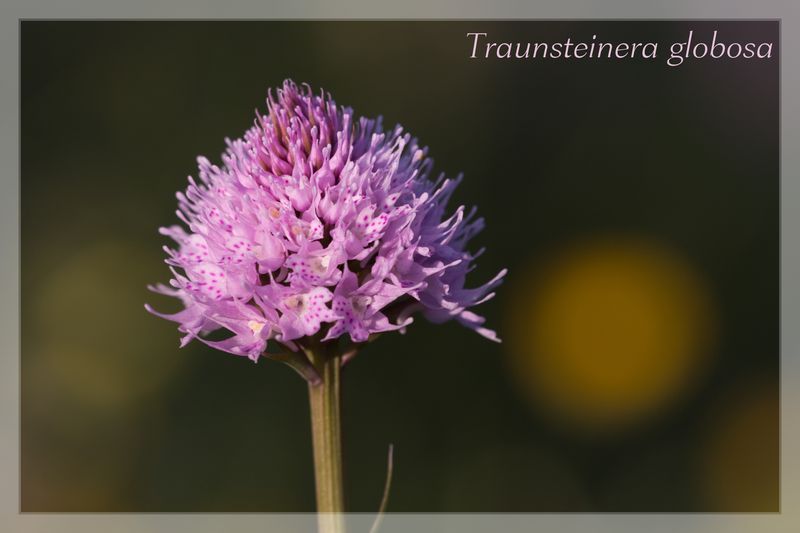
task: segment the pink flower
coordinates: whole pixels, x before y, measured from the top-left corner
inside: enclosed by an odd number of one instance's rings
[[[433,161],[400,126],[384,132],[380,119],[355,118],[351,109],[337,106],[328,94],[313,95],[310,89],[287,81],[267,100],[268,114],[260,115],[242,139],[229,141],[221,168],[199,157],[199,183],[190,178],[187,190],[178,194],[178,215],[189,231],[177,225],[160,231],[177,242],[176,249],[166,249],[173,276],[169,287],[158,285],[151,290],[181,299],[186,309],[174,315],[154,314],[178,322],[184,344],[193,338],[224,351],[258,360],[271,342],[295,352],[313,337],[326,342],[347,334],[354,343],[365,342],[371,334],[406,329],[416,311],[436,322],[454,319],[494,341],[497,337],[470,308],[490,299],[505,274],[505,269],[482,287],[467,289],[464,281],[477,255],[465,250],[469,240],[482,229],[484,221],[462,207],[447,215],[447,202],[461,179],[428,179]],[[203,336],[222,327],[232,335],[221,341],[209,341]]]

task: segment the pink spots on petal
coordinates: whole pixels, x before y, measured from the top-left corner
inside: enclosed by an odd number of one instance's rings
[[[355,117],[350,110],[336,107],[328,96],[318,96],[288,81],[275,97],[270,96],[267,115],[261,115],[243,138],[230,141],[219,167],[199,157],[200,176],[178,195],[179,218],[189,230],[168,229],[163,233],[178,242],[177,250],[169,250],[168,264],[176,270],[170,285],[189,310],[179,320],[182,330],[196,336],[212,316],[236,318],[255,295],[271,334],[292,340],[318,332],[323,321],[332,323],[324,332],[330,339],[349,332],[353,341],[362,342],[373,332],[397,326],[376,313],[404,296],[413,299],[431,315],[444,320],[454,318],[475,330],[468,308],[485,300],[499,282],[498,277],[482,287],[467,289],[464,282],[476,256],[468,254],[468,242],[484,225],[464,208],[446,210],[446,205],[460,179],[430,179],[430,161],[412,137],[399,128],[386,131],[376,121]],[[235,341],[221,350],[257,356],[262,348]],[[318,244],[335,251],[323,257]],[[376,295],[376,303],[366,300],[364,294]]]
[[[200,267],[187,269],[187,274],[191,282],[186,284],[186,289],[216,300],[220,299],[226,294],[227,290],[222,280],[224,274],[222,270],[219,266],[209,263],[204,263]]]

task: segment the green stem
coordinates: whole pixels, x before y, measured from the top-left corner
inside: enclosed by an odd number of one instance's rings
[[[341,358],[323,349],[319,349],[310,354],[321,379],[317,384],[309,384],[309,394],[311,415],[319,533],[344,533],[344,503],[340,417],[340,388]]]

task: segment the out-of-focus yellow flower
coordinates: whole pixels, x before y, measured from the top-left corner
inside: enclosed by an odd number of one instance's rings
[[[529,278],[520,280],[510,292],[515,295],[511,311],[510,368],[523,393],[545,412],[563,422],[585,429],[606,431],[621,428],[644,418],[678,399],[706,366],[714,320],[708,290],[691,266],[675,253],[653,243],[631,239],[601,239],[575,245],[551,258]]]
[[[55,395],[65,395],[88,409],[106,412],[138,407],[139,401],[145,401],[169,381],[187,358],[180,356],[167,328],[152,328],[152,318],[137,305],[145,294],[143,286],[150,271],[147,254],[134,246],[108,242],[93,244],[61,260],[37,286],[32,302],[31,328],[43,334],[26,337],[30,342],[26,353],[28,368],[26,379],[39,392],[37,400],[48,396],[46,390]]]
[[[711,415],[708,426],[709,435],[706,445],[703,449],[700,487],[705,503],[705,508],[711,511],[738,512],[775,512],[779,510],[779,414],[778,387],[776,383],[763,383],[747,388],[734,388],[720,403],[720,409]]]

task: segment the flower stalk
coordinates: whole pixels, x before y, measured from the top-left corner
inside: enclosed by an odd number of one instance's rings
[[[184,224],[160,228],[160,232],[176,241],[177,246],[165,249],[173,277],[168,285],[150,286],[152,291],[180,299],[185,308],[171,315],[144,306],[153,314],[179,323],[182,347],[195,338],[220,351],[257,361],[262,357],[286,363],[309,383],[317,502],[320,533],[344,532],[344,506],[340,417],[340,378],[342,366],[352,359],[360,347],[388,331],[405,331],[418,312],[435,323],[454,320],[497,343],[499,338],[471,308],[491,299],[506,273],[505,268],[481,286],[468,288],[465,280],[483,250],[470,253],[467,242],[484,228],[484,221],[464,205],[450,210],[447,205],[461,179],[431,178],[433,164],[427,150],[399,125],[385,130],[381,118],[358,117],[351,108],[338,106],[328,93],[314,94],[309,86],[286,80],[276,93],[268,92],[266,114],[258,112],[253,126],[239,139],[228,141],[221,167],[204,157],[198,158],[198,179],[190,178],[185,192],[178,193],[178,216]],[[381,511],[385,509],[392,469],[391,454]],[[209,337],[217,330],[226,330],[224,335]]]
[[[319,343],[316,348],[307,352],[321,379],[317,384],[309,382],[309,392],[317,505],[319,533],[344,533],[344,501],[342,460],[340,391],[341,387],[341,356]]]

